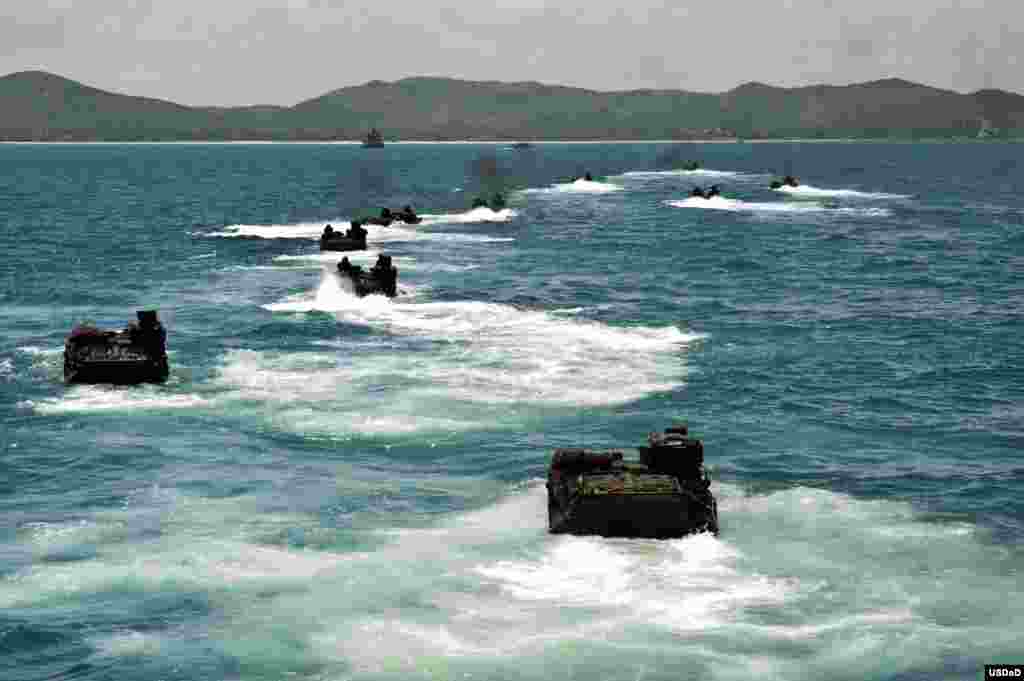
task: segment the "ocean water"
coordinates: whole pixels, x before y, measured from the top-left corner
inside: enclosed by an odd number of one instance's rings
[[[520,152],[501,145],[391,145],[376,151],[341,145],[0,145],[0,279],[0,679],[339,679],[977,679],[985,662],[1024,662],[1024,158],[1020,144],[542,144]],[[660,542],[548,536],[543,480],[552,449],[559,446],[631,447],[677,419],[703,438],[721,514],[721,533]],[[62,385],[62,338],[80,320],[120,328],[140,308],[157,308],[168,330],[172,377],[167,385],[121,388]],[[428,217],[420,226],[369,227],[370,250],[355,262],[390,253],[400,271],[398,298],[354,298],[331,272],[340,255],[320,255],[315,238],[324,226],[406,203]],[[507,190],[508,210],[468,209],[478,192]],[[768,190],[770,179],[790,172],[804,181],[797,191]],[[724,196],[709,201],[687,197],[692,186],[715,183]],[[703,160],[705,172],[672,171],[673,160]]]

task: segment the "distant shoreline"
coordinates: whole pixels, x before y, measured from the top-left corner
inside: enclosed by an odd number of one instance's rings
[[[403,140],[386,142],[384,146],[441,145],[479,145],[510,146],[524,142],[537,146],[544,145],[591,145],[652,144],[767,144],[790,143],[904,144],[935,143],[952,144],[975,143],[983,144],[1024,142],[1024,138],[938,138],[912,139],[894,138],[890,139],[872,138],[780,138],[776,139],[752,139],[652,140],[530,140]],[[176,145],[208,146],[215,145],[221,146],[292,145],[340,146],[362,146],[362,140],[222,140],[118,141],[105,140],[71,141],[0,140],[0,145],[74,146],[79,145],[137,146]]]
[[[0,76],[0,140],[31,143],[168,143],[237,144],[285,143],[359,145],[371,129],[380,131],[386,144],[455,144],[500,145],[521,142],[596,145],[773,143],[918,142],[1024,138],[1024,95],[990,88],[963,95],[894,77],[848,85],[782,88],[751,81],[723,93],[699,93],[682,90],[637,90],[606,92],[532,82],[472,81],[440,77],[411,77],[392,82],[378,81],[336,89],[290,106],[269,105],[225,107],[187,106],[164,100],[106,91],[38,69]],[[445,112],[440,120],[430,112]]]

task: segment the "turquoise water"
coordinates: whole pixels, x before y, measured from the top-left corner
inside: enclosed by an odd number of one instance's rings
[[[1023,509],[1024,475],[1024,161],[1019,144],[538,145],[524,152],[493,145],[390,145],[379,151],[344,145],[0,145],[0,219],[5,235],[0,268],[0,679],[43,679],[977,679],[985,662],[1019,662],[1024,645]],[[554,446],[630,447],[677,418],[703,437],[721,513],[722,535],[658,542],[547,536],[543,476]],[[61,383],[62,338],[80,320],[120,327],[142,307],[158,308],[167,329],[172,372],[167,386],[67,388]],[[352,259],[369,265],[380,251],[395,257],[401,296],[353,298],[330,272],[340,256],[320,256],[315,241],[324,224],[409,203],[428,218],[420,226],[369,227],[370,251]],[[508,211],[467,210],[479,190],[510,189]],[[806,185],[790,194],[767,189],[773,176],[792,172]],[[686,199],[692,185],[721,184],[724,199]],[[670,161],[701,158],[708,172],[674,172]],[[586,169],[600,181],[572,183]]]

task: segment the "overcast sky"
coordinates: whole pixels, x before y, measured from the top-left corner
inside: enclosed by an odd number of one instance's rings
[[[104,89],[197,105],[292,104],[342,86],[420,75],[436,75],[478,80],[532,80],[604,90],[664,88],[719,92],[751,80],[786,86],[820,83],[843,84],[894,76],[964,92],[991,86],[1024,93],[1024,0],[710,0],[551,1],[547,0],[450,0],[442,6],[406,0],[2,0],[4,18],[0,23],[0,74],[30,69],[48,70]]]

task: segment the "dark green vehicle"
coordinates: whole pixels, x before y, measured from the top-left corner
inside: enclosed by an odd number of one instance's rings
[[[549,527],[551,533],[616,537],[667,539],[702,532],[718,533],[717,503],[710,491],[710,480],[703,466],[703,445],[700,440],[688,438],[686,426],[678,425],[650,435],[647,447],[639,447],[639,460],[627,461],[621,451],[597,451],[582,449],[556,449],[552,459],[547,480]]]
[[[105,383],[114,384],[163,383],[168,379],[169,367],[165,346],[166,332],[158,320],[156,310],[137,311],[137,322],[133,322],[123,331],[104,330],[88,325],[81,325],[75,328],[65,341],[64,358],[64,378],[67,383]]]

